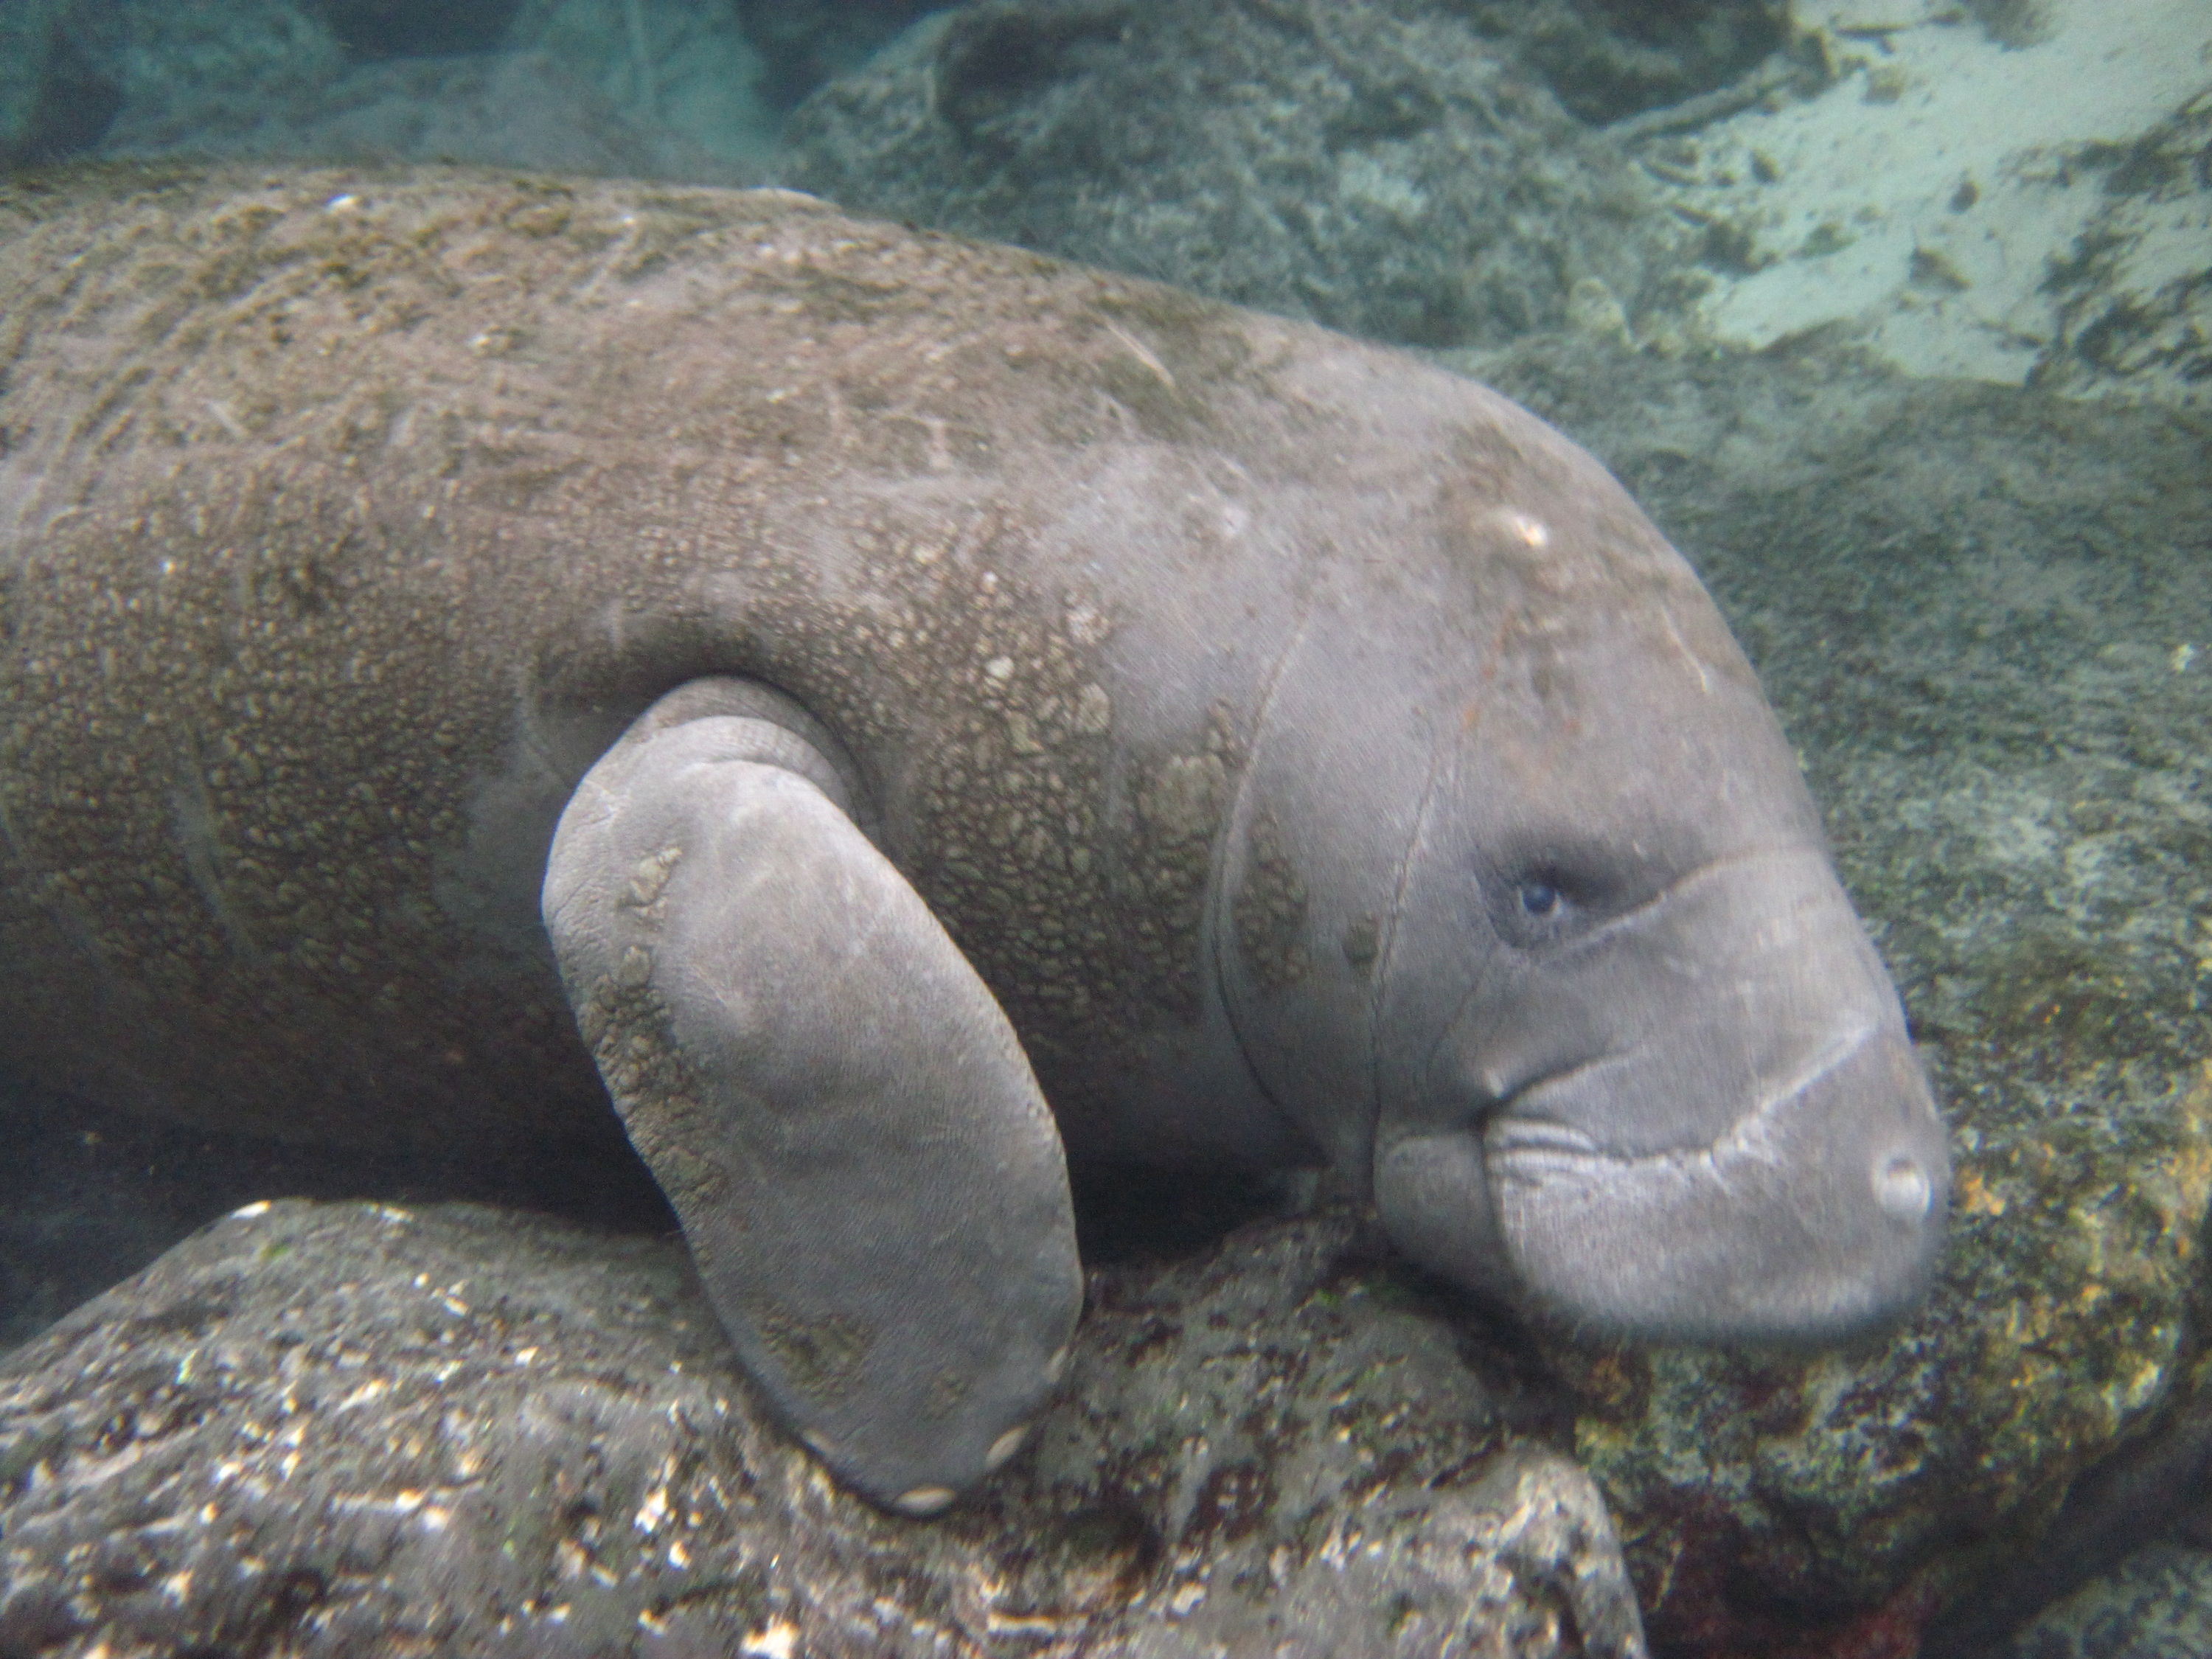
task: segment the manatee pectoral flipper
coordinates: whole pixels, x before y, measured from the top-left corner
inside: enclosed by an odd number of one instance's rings
[[[1058,1376],[1081,1304],[1081,1285],[1063,1153],[1053,1121],[1005,1013],[912,887],[860,830],[820,728],[781,695],[741,680],[698,680],[665,696],[590,769],[563,812],[548,862],[542,909],[579,1024],[633,1140],[674,1206],[706,1285],[744,1364],[795,1432],[862,1492],[910,1513],[931,1513],[1009,1455]]]

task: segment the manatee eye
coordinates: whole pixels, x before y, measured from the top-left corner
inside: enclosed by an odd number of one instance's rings
[[[1516,860],[1498,872],[1494,884],[1486,884],[1488,908],[1494,926],[1504,939],[1531,950],[1558,943],[1601,921],[1609,912],[1613,891],[1601,870],[1592,867],[1590,860],[1560,856],[1557,849],[1546,848]]]
[[[1540,919],[1550,917],[1557,909],[1562,898],[1559,888],[1540,878],[1531,878],[1520,882],[1517,894],[1521,908],[1528,916]]]

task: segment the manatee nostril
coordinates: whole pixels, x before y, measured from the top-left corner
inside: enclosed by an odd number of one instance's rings
[[[1872,1183],[1876,1200],[1884,1212],[1899,1223],[1916,1223],[1926,1218],[1933,1200],[1933,1187],[1929,1174],[1920,1162],[1909,1155],[1897,1154],[1878,1163],[1872,1172]]]

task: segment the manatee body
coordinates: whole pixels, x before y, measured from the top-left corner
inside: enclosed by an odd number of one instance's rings
[[[1333,1163],[1420,1262],[1527,1312],[1613,1336],[1823,1340],[1895,1315],[1923,1285],[1942,1224],[1947,1154],[1892,988],[1832,871],[1814,807],[1750,670],[1686,565],[1589,458],[1496,394],[1381,349],[1039,257],[852,220],[802,197],[442,174],[107,173],[16,182],[0,204],[0,1015],[8,1064],[50,1084],[195,1121],[332,1139],[587,1139],[620,1121],[672,1201],[739,1354],[793,1431],[875,1498],[927,1513],[1007,1455],[1055,1380],[1080,1304],[1067,1158]]]

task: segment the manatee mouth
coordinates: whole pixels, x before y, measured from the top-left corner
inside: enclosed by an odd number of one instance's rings
[[[1413,1027],[1423,1044],[1381,1111],[1370,1164],[1377,1211],[1399,1247],[1435,1270],[1549,1321],[1610,1339],[1790,1343],[1829,1341],[1893,1320],[1917,1302],[1933,1272],[1949,1173],[1944,1132],[1887,975],[1818,849],[1788,849],[1711,861],[1668,884],[1657,897],[1551,945],[1493,952],[1436,1024]]]
[[[1605,1071],[1622,1068],[1624,1057],[1609,1054],[1549,1071],[1517,1086],[1484,1111],[1475,1126],[1492,1164],[1521,1153],[1556,1153],[1568,1157],[1617,1158],[1621,1154],[1610,1152],[1589,1133],[1545,1110],[1546,1099],[1585,1087]]]
[[[1436,1269],[1571,1328],[1613,1339],[1796,1343],[1830,1340],[1894,1320],[1921,1297],[1940,1238],[1948,1164],[1941,1126],[1902,1030],[1877,1023],[1844,1030],[1757,1094],[1719,1134],[1703,1143],[1639,1147],[1608,1142],[1601,1127],[1634,1115],[1637,1089],[1662,1086],[1667,1068],[1636,1054],[1608,1054],[1554,1067],[1522,1084],[1478,1117],[1392,1141],[1376,1162],[1376,1201],[1401,1246]]]
[[[1608,1147],[1572,1121],[1598,1115],[1625,1093],[1620,1080],[1632,1076],[1632,1058],[1611,1052],[1554,1069],[1518,1085],[1485,1114],[1481,1127],[1485,1147],[1495,1168],[1522,1155],[1554,1154],[1632,1164],[1665,1159],[1721,1161],[1756,1137],[1759,1127],[1850,1062],[1856,1053],[1882,1033],[1869,1023],[1836,1036],[1785,1080],[1763,1093],[1723,1134],[1709,1144],[1649,1151]]]
[[[1481,1128],[1482,1156],[1492,1206],[1516,1279],[1539,1308],[1608,1333],[1666,1340],[1823,1340],[1891,1319],[1919,1298],[1932,1266],[1948,1167],[1939,1126],[1902,1032],[1873,1024],[1840,1034],[1756,1098],[1719,1137],[1705,1145],[1653,1150],[1609,1148],[1581,1125],[1636,1069],[1618,1055],[1555,1072],[1516,1092]]]

